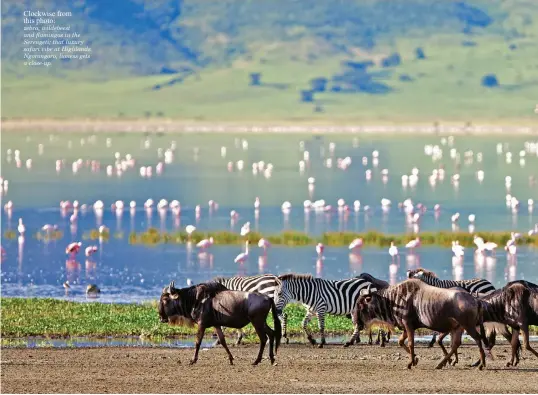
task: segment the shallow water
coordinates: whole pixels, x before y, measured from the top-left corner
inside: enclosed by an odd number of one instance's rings
[[[108,337],[104,338],[82,337],[75,337],[52,339],[37,337],[15,338],[3,339],[2,348],[72,348],[105,347],[154,347],[177,348],[193,348],[196,340],[192,337],[186,337],[170,339],[151,339],[141,338],[137,336],[130,337]],[[348,339],[348,337],[342,336],[330,336],[325,339],[329,345],[343,345]],[[201,350],[207,349],[215,346],[215,340],[206,336],[201,345]],[[431,340],[431,336],[415,336],[415,343],[426,343]],[[305,343],[305,339],[299,337],[290,339],[290,343]],[[463,342],[474,341],[468,335],[463,335]],[[529,336],[531,342],[538,341],[538,336]],[[450,334],[445,339],[445,343],[450,344]],[[390,342],[395,343],[398,339],[393,336]],[[228,336],[228,343],[232,343],[235,340]],[[506,341],[499,337],[497,343],[502,343]],[[367,340],[365,336],[361,337],[363,342]]]
[[[232,259],[243,250],[240,246],[213,246],[208,254],[199,254],[196,248],[185,245],[160,245],[152,247],[128,244],[128,233],[153,227],[169,231],[193,224],[200,230],[238,230],[248,220],[252,229],[268,234],[294,228],[317,236],[325,231],[347,230],[360,232],[371,229],[391,233],[410,231],[403,213],[396,204],[408,197],[428,207],[420,224],[420,230],[451,230],[451,214],[461,212],[460,230],[468,230],[468,213],[476,214],[475,230],[528,230],[538,221],[534,212],[527,207],[527,198],[538,200],[538,187],[531,177],[538,178],[538,156],[528,150],[521,164],[519,153],[530,140],[526,137],[456,137],[453,146],[441,144],[441,138],[434,136],[357,136],[253,135],[249,136],[176,134],[172,135],[100,134],[93,138],[88,134],[2,133],[2,177],[10,181],[8,191],[2,198],[2,205],[11,200],[15,206],[10,215],[2,213],[2,246],[7,250],[1,269],[2,295],[7,296],[32,296],[87,300],[84,291],[87,284],[96,283],[102,291],[97,300],[105,302],[135,302],[156,299],[164,285],[173,279],[181,286],[190,279],[195,283],[220,275],[297,272],[314,274],[329,279],[345,278],[365,272],[394,283],[403,280],[407,269],[424,265],[443,278],[485,277],[499,287],[509,280],[522,278],[538,283],[538,250],[520,246],[515,259],[509,259],[501,249],[495,257],[474,258],[469,248],[463,262],[453,261],[449,248],[423,247],[414,255],[408,255],[402,247],[400,262],[392,263],[386,249],[365,248],[360,256],[350,255],[346,248],[325,248],[325,260],[317,261],[313,247],[272,247],[265,258],[256,246],[244,266],[235,264]],[[344,198],[349,205],[358,198],[362,205],[360,212],[322,214],[304,213],[302,201],[324,199],[334,207],[338,198]],[[178,199],[182,206],[181,216],[153,209],[150,216],[141,206],[148,199]],[[82,252],[74,260],[66,259],[65,248],[71,241],[83,241],[83,247],[96,244],[100,251],[86,261]],[[136,159],[136,166],[119,175],[106,176],[106,166],[114,164],[116,151],[123,158],[128,152]],[[86,212],[80,211],[75,225],[70,224],[71,213],[59,210],[60,200],[76,200],[91,205]],[[36,234],[44,224],[56,224],[63,233],[62,240],[46,242],[37,239]],[[176,142],[172,163],[165,165],[162,175],[155,175],[155,164],[164,160],[157,150],[170,148]],[[505,205],[505,176],[513,177],[509,192],[520,200],[519,211],[513,212]],[[86,233],[102,224],[111,229],[109,241],[89,241]],[[136,202],[138,208],[132,213],[126,208],[120,217],[108,207],[117,199]],[[262,160],[275,165],[271,177],[252,173],[252,163]],[[414,166],[419,167],[419,183],[414,187],[402,187],[401,176],[410,173]],[[27,228],[23,241],[6,239],[6,230],[16,230],[19,217]],[[327,167],[322,163],[331,156],[334,162],[348,155],[353,163],[345,170]],[[424,153],[424,144],[440,145],[444,157],[436,162]],[[446,171],[445,179],[431,186],[427,177],[442,164]],[[297,164],[305,155],[299,147],[302,140],[311,160],[302,174]],[[506,163],[506,156],[495,153],[497,142],[505,143],[504,151],[513,152],[512,163]],[[245,160],[244,170],[227,171],[227,162]],[[153,177],[141,178],[138,170],[141,165],[153,166]],[[97,216],[91,206],[98,198],[104,201],[105,211]],[[456,148],[462,157],[458,166],[450,157],[450,148]],[[98,160],[101,164],[100,171],[91,171],[85,160]],[[288,216],[283,215],[280,206],[287,199],[293,206]],[[391,209],[383,211],[379,200],[384,197],[392,201]],[[259,216],[255,216],[252,204],[257,195],[261,201]],[[80,158],[84,164],[75,174],[71,168],[72,162]],[[210,211],[207,203],[211,198],[220,204],[219,209]],[[372,166],[373,150],[379,151],[379,165]],[[234,224],[230,220],[230,210],[236,210],[240,217]],[[20,149],[21,167],[17,167],[13,152]],[[56,159],[65,159],[65,164],[58,173],[55,166]],[[461,175],[458,187],[449,180],[454,173]],[[483,183],[477,181],[476,170],[485,170]],[[309,192],[307,178],[315,177],[315,188]],[[474,160],[465,162],[464,152],[471,150]],[[382,182],[381,169],[388,169],[388,181]],[[328,142],[336,142],[335,153],[330,155]],[[67,280],[72,284],[67,294],[61,284]],[[202,209],[200,217],[195,216],[194,208],[199,203]],[[248,139],[248,150],[241,149],[242,138]],[[438,216],[432,211],[433,204],[441,204]],[[227,146],[226,158],[221,157],[221,146]],[[373,208],[368,215],[362,210],[366,204]],[[364,173],[372,169],[372,179],[368,181]],[[32,169],[27,169],[25,163],[31,157]],[[362,165],[362,156],[367,156],[368,164]],[[37,144],[43,144],[42,155]]]

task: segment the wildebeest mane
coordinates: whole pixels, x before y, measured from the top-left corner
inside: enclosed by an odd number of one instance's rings
[[[278,276],[279,279],[283,281],[285,280],[300,279],[307,279],[309,280],[315,278],[310,274],[302,274],[292,273],[288,273],[286,274],[285,274]]]
[[[358,276],[355,277],[357,278],[361,278],[365,280],[370,282],[379,289],[388,287],[390,284],[384,280],[378,279],[368,273],[362,273]]]
[[[224,285],[215,281],[210,281],[212,282],[202,283],[196,286],[196,298],[199,302],[201,299],[213,297],[220,292],[228,290]]]

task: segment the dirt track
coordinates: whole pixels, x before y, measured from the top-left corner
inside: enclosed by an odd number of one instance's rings
[[[344,349],[340,346],[329,346],[321,350],[304,345],[284,345],[277,357],[278,366],[271,366],[265,358],[257,367],[250,366],[257,353],[257,346],[243,346],[230,348],[235,358],[235,366],[229,366],[225,352],[221,347],[200,352],[200,359],[195,367],[187,365],[193,349],[137,348],[56,349],[3,349],[1,357],[1,393],[105,393],[109,392],[134,393],[325,393],[403,392],[486,393],[538,393],[538,360],[525,351],[519,367],[506,369],[505,364],[509,355],[508,346],[498,346],[494,348],[495,361],[488,360],[488,367],[482,372],[467,366],[479,355],[476,346],[464,346],[460,348],[460,365],[438,371],[434,368],[441,355],[440,348],[428,349],[421,345],[417,348],[418,366],[410,371],[406,368],[407,358],[404,351],[393,343],[386,348],[362,345]]]

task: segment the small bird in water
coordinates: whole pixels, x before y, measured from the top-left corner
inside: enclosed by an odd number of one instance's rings
[[[96,284],[89,284],[86,289],[86,295],[89,296],[96,297],[99,292],[100,294],[100,290]]]

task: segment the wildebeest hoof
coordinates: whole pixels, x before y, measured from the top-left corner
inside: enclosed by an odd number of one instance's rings
[[[347,343],[344,343],[343,347],[346,348],[352,345],[354,343],[350,342],[345,342]]]
[[[418,357],[415,356],[415,358],[413,362],[413,364],[415,367],[418,363]]]
[[[253,366],[255,366],[259,364],[260,362],[261,361],[257,360],[253,362],[252,365]]]
[[[324,344],[325,343],[320,343],[318,346],[318,348],[323,348]]]
[[[407,368],[410,369],[411,369],[412,365],[411,361],[409,364],[408,362]]]
[[[310,337],[308,339],[311,344],[311,345],[315,346],[317,344],[316,340]]]
[[[289,338],[287,337],[285,337],[285,344],[289,344]]]
[[[233,360],[234,359],[229,359],[229,361],[230,365],[234,365]]]
[[[192,365],[196,363],[198,361],[194,359],[192,359],[191,361],[190,359],[189,365]]]

